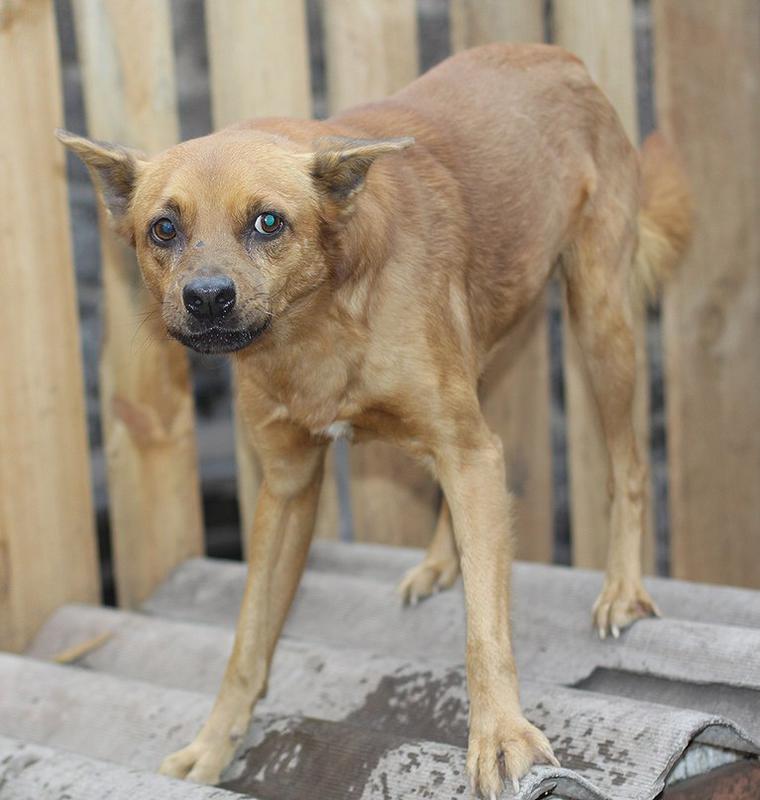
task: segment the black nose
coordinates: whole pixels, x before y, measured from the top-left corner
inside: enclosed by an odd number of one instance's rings
[[[212,276],[195,278],[188,282],[183,289],[182,297],[185,307],[190,314],[200,320],[209,321],[220,319],[227,315],[235,305],[236,299],[235,285],[231,279],[225,276]]]

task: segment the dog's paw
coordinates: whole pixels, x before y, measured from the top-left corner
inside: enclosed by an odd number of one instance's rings
[[[605,584],[601,593],[594,605],[592,613],[593,625],[603,640],[609,632],[616,638],[620,635],[620,631],[639,619],[655,616],[661,616],[660,611],[640,581],[621,578],[605,579]]]
[[[460,571],[459,562],[455,556],[450,559],[426,559],[420,564],[407,572],[398,586],[398,592],[404,605],[414,605],[420,600],[439,590],[450,588],[456,581]]]
[[[196,783],[213,785],[218,783],[222,772],[234,755],[234,747],[231,743],[227,746],[221,744],[216,746],[197,740],[188,746],[170,755],[164,759],[159,770],[161,774],[180,779],[186,779]]]
[[[479,793],[486,798],[497,798],[503,789],[502,762],[506,779],[510,782],[516,794],[519,790],[519,781],[535,763],[548,763],[560,767],[547,737],[520,714],[499,716],[490,711],[481,722],[474,721],[470,731],[467,759],[467,768],[473,793]]]

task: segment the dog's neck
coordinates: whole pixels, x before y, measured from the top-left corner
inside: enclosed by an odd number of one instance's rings
[[[282,317],[274,320],[266,339],[233,355],[239,382],[258,389],[248,393],[261,401],[266,397],[275,405],[284,407],[289,417],[314,430],[326,428],[342,415],[350,413],[354,405],[353,393],[357,386],[373,316],[380,294],[373,291],[391,254],[389,228],[392,203],[369,181],[360,197],[356,197],[352,214],[327,231],[323,243],[331,268],[325,282],[294,302]]]

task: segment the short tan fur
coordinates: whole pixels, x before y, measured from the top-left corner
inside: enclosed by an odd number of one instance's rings
[[[659,137],[644,147],[642,160],[626,136],[615,112],[577,58],[554,46],[498,44],[465,51],[447,60],[386,101],[353,109],[323,122],[281,119],[254,120],[178,145],[152,158],[64,133],[59,138],[87,163],[116,227],[135,246],[146,284],[161,302],[169,333],[202,351],[231,351],[247,433],[260,456],[264,477],[248,545],[249,576],[232,655],[212,714],[193,743],[164,761],[165,773],[202,782],[218,782],[264,691],[272,653],[303,569],[314,523],[326,447],[335,432],[395,442],[431,466],[447,498],[427,558],[400,585],[404,599],[417,599],[463,574],[467,617],[467,675],[471,707],[468,768],[474,786],[487,796],[499,793],[505,774],[515,782],[536,762],[555,761],[549,742],[522,714],[510,637],[510,568],[513,555],[513,524],[500,441],[487,429],[478,400],[478,381],[492,349],[531,308],[556,269],[565,279],[573,329],[583,350],[611,462],[611,540],[607,576],[592,617],[602,636],[657,612],[641,581],[640,551],[645,481],[636,448],[630,413],[635,375],[632,313],[643,290],[651,291],[682,252],[689,230],[689,196],[673,156]],[[234,308],[227,292],[188,298],[187,284],[216,288],[221,280],[233,282]],[[281,225],[275,234],[258,233],[261,220]],[[168,243],[155,239],[158,232],[174,234]]]

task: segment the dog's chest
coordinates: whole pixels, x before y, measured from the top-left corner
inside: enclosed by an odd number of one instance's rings
[[[305,409],[299,408],[290,409],[285,403],[278,403],[271,412],[266,416],[264,424],[277,421],[293,423],[308,430],[314,437],[329,439],[335,441],[339,439],[354,439],[354,428],[351,422],[345,419],[338,419],[333,416],[330,422],[330,415],[326,416],[312,413],[303,413]]]
[[[273,368],[257,373],[255,381],[257,394],[269,408],[263,415],[264,423],[278,421],[291,423],[320,439],[364,441],[378,438],[392,440],[409,437],[397,414],[373,392],[369,392],[357,364],[353,364],[350,358],[350,345],[327,355],[315,352],[308,345],[288,361],[281,361]]]
[[[311,430],[312,434],[331,439],[334,441],[343,438],[349,439],[353,438],[353,427],[349,421],[334,421],[325,428],[318,430]]]

